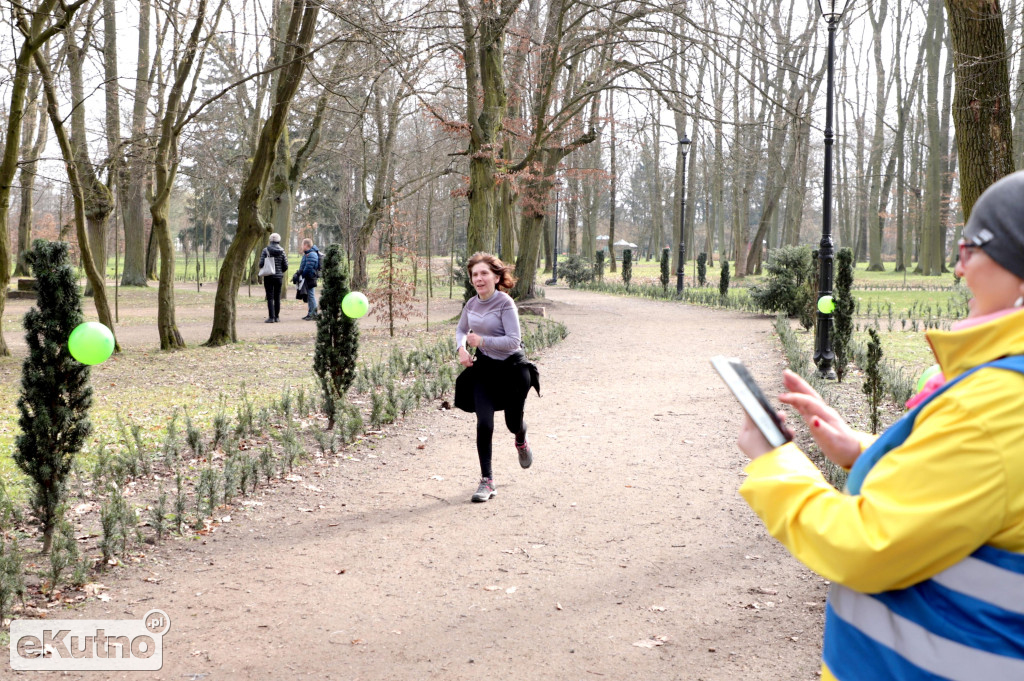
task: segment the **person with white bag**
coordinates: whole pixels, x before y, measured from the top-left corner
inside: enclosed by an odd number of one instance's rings
[[[268,309],[268,317],[264,323],[279,322],[279,318],[281,303],[281,293],[284,275],[288,268],[287,256],[280,244],[281,237],[277,232],[270,234],[268,246],[261,252],[259,275],[263,277]]]

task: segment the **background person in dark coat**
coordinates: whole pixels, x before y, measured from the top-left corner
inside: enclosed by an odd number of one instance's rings
[[[302,243],[303,256],[298,269],[297,275],[305,281],[305,291],[307,295],[308,313],[302,320],[315,320],[317,309],[315,290],[320,268],[320,253],[310,238],[305,238]]]
[[[265,321],[266,323],[279,322],[279,317],[281,302],[281,293],[284,274],[288,268],[288,262],[287,257],[280,244],[281,237],[277,232],[270,234],[268,246],[262,251],[258,267],[262,268],[267,258],[274,258],[276,265],[276,274],[263,277],[268,309],[268,317]]]

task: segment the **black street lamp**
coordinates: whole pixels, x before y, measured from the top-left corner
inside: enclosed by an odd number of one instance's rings
[[[558,247],[558,235],[559,213],[559,190],[556,189],[555,204],[555,210],[554,233],[552,247],[553,254],[552,263],[552,275],[551,284],[557,284]]]
[[[681,168],[682,172],[680,197],[681,197],[679,223],[680,233],[678,266],[677,273],[677,294],[682,294],[684,284],[685,262],[685,210],[686,202],[685,198],[686,190],[686,161],[691,141],[684,132],[683,137],[678,142],[681,154]]]
[[[824,137],[824,183],[822,236],[818,253],[819,271],[819,298],[832,295],[834,259],[835,255],[832,234],[833,134],[834,70],[836,29],[851,0],[817,0],[819,11],[828,24],[826,114]],[[832,320],[831,313],[822,312],[820,306],[818,310],[814,355],[813,359],[818,369],[819,376],[826,378],[836,378],[832,366],[835,357],[830,338]]]

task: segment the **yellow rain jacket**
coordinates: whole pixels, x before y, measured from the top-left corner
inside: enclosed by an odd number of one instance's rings
[[[876,462],[855,496],[834,489],[793,442],[749,462],[740,492],[776,539],[809,568],[853,594],[901,593],[926,581],[945,576],[954,565],[960,570],[982,547],[1001,551],[1000,556],[1020,566],[1024,556],[1024,374],[983,367],[923,406],[907,439]],[[1017,310],[986,322],[954,331],[931,331],[926,335],[948,382],[977,366],[1005,356],[1024,355],[1024,310]],[[861,678],[823,667],[823,679]],[[898,631],[902,646],[926,645]],[[1024,616],[1023,599],[1012,606]],[[1005,598],[1019,600],[1024,593],[1013,593]],[[879,615],[902,624],[888,612]]]

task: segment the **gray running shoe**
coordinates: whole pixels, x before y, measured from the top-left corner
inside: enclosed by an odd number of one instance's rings
[[[495,486],[492,478],[481,478],[479,486],[476,492],[472,497],[472,502],[485,502],[496,495]]]
[[[518,453],[519,462],[522,468],[527,469],[532,465],[533,459],[532,452],[527,438],[522,444],[516,443],[516,449]]]

